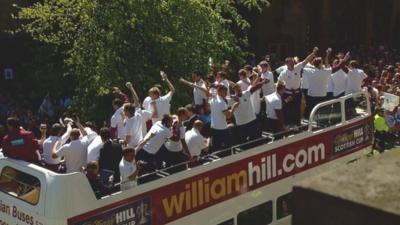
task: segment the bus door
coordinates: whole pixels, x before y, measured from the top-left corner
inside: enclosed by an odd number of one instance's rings
[[[41,218],[44,216],[44,210],[46,187],[46,183],[45,174],[40,173],[40,171],[34,170],[29,163],[23,162],[20,163],[14,160],[8,159],[0,159],[0,219],[5,224],[26,224],[43,225],[44,223]]]

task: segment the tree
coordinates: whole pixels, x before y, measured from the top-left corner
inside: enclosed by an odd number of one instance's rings
[[[249,27],[248,23],[240,14],[237,7],[244,6],[250,9],[260,9],[269,2],[265,0],[106,0],[45,0],[44,3],[37,3],[31,7],[22,7],[16,18],[24,22],[20,30],[28,33],[36,40],[51,45],[58,54],[63,57],[65,65],[64,73],[74,77],[76,81],[76,95],[74,99],[82,114],[104,116],[105,110],[100,108],[103,97],[109,94],[111,85],[121,86],[128,79],[138,88],[140,93],[144,93],[152,85],[160,81],[159,71],[164,70],[176,81],[178,77],[187,75],[195,69],[207,71],[207,59],[211,56],[218,61],[228,58],[242,62],[248,53],[242,49],[247,43],[246,31]],[[186,96],[179,93],[177,102],[184,100],[189,101]],[[233,30],[240,30],[239,35],[234,34]]]

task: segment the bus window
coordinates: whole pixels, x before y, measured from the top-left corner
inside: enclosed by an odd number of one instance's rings
[[[318,130],[332,126],[341,123],[342,119],[341,106],[340,102],[336,102],[328,105],[323,106],[318,108],[314,115],[313,120],[313,125],[317,126],[312,130]]]
[[[282,218],[286,217],[292,214],[292,195],[293,194],[289,193],[278,198],[276,203],[277,211],[277,218],[278,220]]]
[[[255,225],[266,225],[272,222],[273,216],[273,207],[272,200],[268,202],[264,203],[244,211],[238,214],[237,219],[237,224],[240,225],[246,225],[250,224]]]
[[[234,218],[230,219],[216,225],[234,225],[234,219],[232,219]]]
[[[346,120],[350,120],[361,116],[368,115],[367,102],[366,96],[364,95],[359,95],[359,96],[351,98],[345,100],[345,112]]]
[[[38,203],[40,194],[40,183],[39,179],[30,175],[10,167],[4,167],[1,173],[0,178],[0,191],[20,199],[33,205],[35,205]]]

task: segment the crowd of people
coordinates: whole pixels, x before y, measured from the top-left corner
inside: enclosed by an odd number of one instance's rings
[[[193,101],[189,104],[171,111],[171,102],[176,94],[175,87],[166,74],[161,71],[161,78],[168,88],[164,95],[158,86],[151,87],[142,102],[131,82],[125,84],[130,94],[125,93],[118,87],[112,88],[117,97],[111,103],[115,113],[109,118],[110,126],[98,128],[93,122],[81,123],[79,116],[66,117],[50,125],[43,121],[36,132],[25,123],[33,116],[25,118],[17,114],[9,114],[5,126],[0,126],[2,152],[5,156],[38,164],[58,173],[84,172],[98,197],[116,189],[114,184],[119,183],[118,189],[125,190],[135,187],[141,175],[151,174],[158,169],[169,168],[189,161],[191,166],[197,166],[202,156],[262,137],[262,131],[269,131],[277,140],[292,126],[299,126],[309,118],[311,110],[320,102],[358,92],[364,89],[368,91],[375,117],[375,129],[378,136],[384,139],[400,131],[400,108],[389,111],[382,108],[384,92],[400,95],[400,63],[384,60],[386,59],[365,61],[353,60],[351,52],[332,54],[331,47],[322,53],[316,46],[303,61],[296,57],[286,57],[284,65],[273,70],[268,60],[263,60],[256,65],[245,65],[233,76],[228,60],[221,69],[210,60],[210,72],[206,77],[199,71],[192,72],[190,80],[182,78],[178,81],[193,89]],[[48,115],[50,107],[45,99],[40,108],[40,112]],[[1,110],[3,114],[5,99],[0,95]]]

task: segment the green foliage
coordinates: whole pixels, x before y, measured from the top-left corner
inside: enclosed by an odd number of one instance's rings
[[[139,93],[143,93],[154,84],[160,82],[159,70],[164,70],[169,74],[178,90],[182,90],[177,81],[179,77],[189,75],[191,71],[196,70],[207,71],[207,60],[211,55],[217,62],[227,58],[242,62],[247,55],[242,49],[248,43],[245,35],[235,35],[231,30],[242,30],[244,34],[250,25],[240,14],[237,7],[244,6],[250,9],[259,9],[269,2],[265,0],[89,0],[45,0],[43,4],[38,3],[31,7],[22,8],[16,18],[24,22],[20,29],[28,33],[36,40],[53,46],[55,50],[64,60],[64,74],[73,76],[76,82],[75,100],[81,113],[88,115],[104,116],[106,110],[98,107],[109,107],[109,103],[101,103],[110,92],[110,86],[121,86],[128,80],[132,82]],[[184,103],[189,102],[190,90],[184,89],[188,91],[178,92],[173,102]]]

